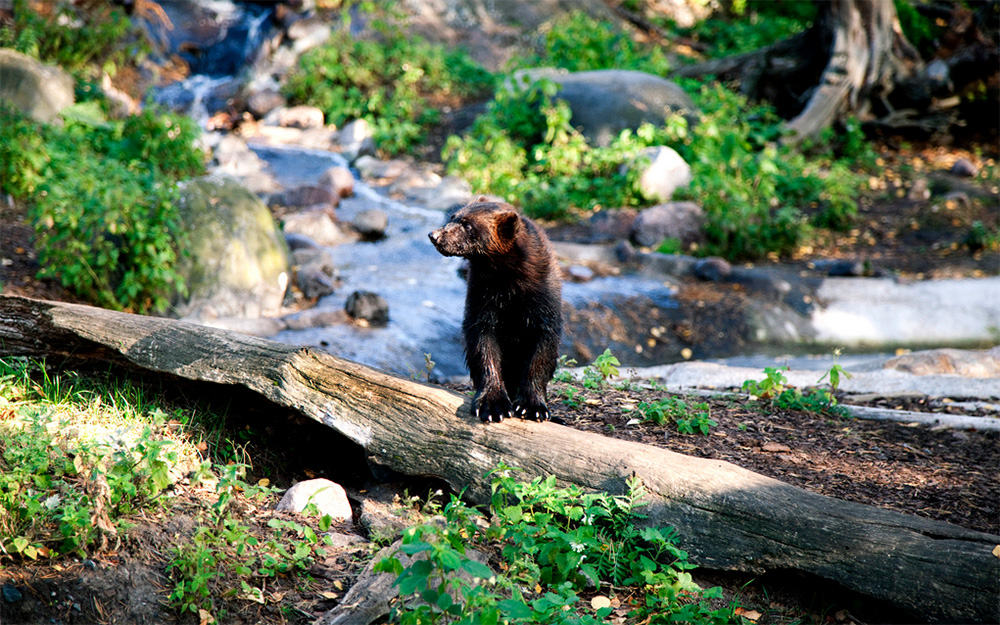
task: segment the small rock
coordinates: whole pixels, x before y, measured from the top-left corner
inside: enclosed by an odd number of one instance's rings
[[[367,121],[363,119],[358,119],[350,122],[342,128],[339,139],[342,155],[350,161],[353,161],[362,155],[374,153],[375,147],[372,130]]]
[[[439,178],[434,186],[413,186],[404,190],[406,197],[411,201],[421,204],[430,209],[444,211],[456,204],[466,205],[472,198],[471,185],[463,179],[453,176],[448,176],[442,179]]]
[[[310,237],[300,234],[292,232],[285,232],[285,239],[290,251],[295,252],[293,251],[304,249],[316,249],[320,247],[318,243]]]
[[[292,49],[298,54],[327,42],[332,37],[332,29],[330,24],[319,17],[314,16],[302,19],[290,24],[286,32],[287,38],[293,42]]]
[[[388,218],[386,212],[380,209],[374,208],[359,212],[351,222],[365,240],[371,241],[383,238],[388,224]]]
[[[3,601],[10,604],[17,603],[23,600],[23,595],[17,588],[9,584],[4,584],[0,590],[0,596],[2,596]]]
[[[696,262],[692,269],[693,274],[700,279],[708,281],[719,282],[724,280],[729,277],[732,271],[732,267],[730,263],[724,259],[719,257],[709,257]]]
[[[358,157],[353,164],[363,178],[367,179],[374,178],[396,178],[400,176],[408,170],[409,166],[405,161],[399,160],[382,161],[371,155],[366,154]]]
[[[630,263],[636,261],[639,255],[638,251],[627,241],[620,241],[615,248],[615,254],[619,261],[623,263]]]
[[[329,246],[338,245],[353,240],[323,211],[304,211],[285,215],[282,221],[282,227],[285,234],[296,234],[305,236],[310,238],[320,245]]]
[[[345,491],[339,484],[326,479],[318,478],[297,483],[286,492],[277,506],[275,510],[302,513],[308,504],[314,504],[321,515],[330,515],[334,520],[353,521],[353,512]]]
[[[270,112],[280,107],[284,107],[287,102],[284,96],[278,91],[274,89],[265,89],[252,93],[248,98],[246,104],[246,108],[256,119],[260,119],[264,117]]]
[[[702,239],[702,227],[705,221],[704,211],[694,202],[670,202],[647,208],[638,214],[631,231],[631,240],[638,245],[646,247],[656,246],[666,239],[673,238],[680,240],[684,246]]]
[[[956,205],[951,208],[957,207],[968,208],[970,205],[970,200],[968,194],[962,191],[952,191],[945,194],[942,198],[946,204],[952,203]]]
[[[427,169],[408,169],[402,173],[390,186],[388,190],[390,194],[401,193],[414,200],[420,200],[424,198],[419,191],[435,190],[442,182],[442,177],[438,174]]]
[[[761,447],[762,451],[772,453],[786,453],[792,451],[789,447],[783,444],[772,442],[768,442]]]
[[[831,277],[860,277],[864,275],[864,263],[860,261],[844,260],[835,260],[830,262],[827,268],[827,275]]]
[[[319,108],[310,106],[300,105],[299,106],[274,108],[262,120],[263,125],[302,129],[324,128],[324,114]]]
[[[96,564],[93,560],[89,559],[83,559],[82,564],[86,570],[92,571],[96,569]]]
[[[327,187],[306,185],[273,194],[268,198],[267,205],[272,208],[278,206],[293,208],[301,208],[309,206],[322,205],[336,206],[339,201],[339,197],[334,195]]]
[[[582,283],[591,281],[594,277],[594,271],[586,266],[578,265],[571,265],[567,271],[569,276],[573,281]]]
[[[671,199],[676,189],[685,187],[691,183],[691,168],[674,149],[664,146],[646,148],[641,154],[649,159],[648,165],[631,165],[627,167],[643,167],[639,180],[639,186],[644,196],[650,200],[665,202]]]
[[[296,266],[295,271],[296,285],[307,299],[316,299],[334,292],[339,276],[329,254],[321,248],[301,249],[293,252],[293,262]]]
[[[384,298],[376,293],[364,291],[355,291],[348,298],[345,304],[345,310],[349,316],[357,320],[362,320],[372,325],[386,325],[389,320],[389,312],[388,305]]]
[[[977,167],[969,160],[965,158],[958,158],[949,171],[954,175],[964,177],[974,177],[978,175],[979,171]]]
[[[233,134],[225,134],[215,147],[213,155],[219,171],[239,177],[258,174],[264,166],[263,161],[250,149],[242,138]]]
[[[924,69],[924,74],[927,78],[933,88],[938,89],[943,89],[948,88],[950,81],[950,71],[946,62],[941,59],[935,59],[926,65]]]
[[[336,196],[340,198],[351,197],[354,193],[354,176],[348,168],[339,166],[335,166],[330,168],[320,176],[318,183],[319,186],[327,188]]]
[[[633,209],[620,209],[618,210],[603,210],[593,214],[589,220],[591,232],[589,240],[593,242],[615,241],[628,238],[638,213]]]

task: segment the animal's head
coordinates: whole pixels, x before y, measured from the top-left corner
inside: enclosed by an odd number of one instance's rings
[[[490,202],[483,195],[476,200],[457,211],[444,226],[429,233],[429,238],[439,252],[446,256],[458,256],[469,258],[480,256],[494,256],[506,254],[511,248],[521,224],[519,215],[513,207],[505,203]]]

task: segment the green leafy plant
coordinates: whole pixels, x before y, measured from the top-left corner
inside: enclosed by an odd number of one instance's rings
[[[379,148],[390,153],[404,152],[421,140],[429,127],[439,120],[438,103],[452,101],[483,93],[493,87],[493,77],[463,52],[450,50],[412,35],[394,23],[383,19],[373,19],[372,23],[376,32],[369,38],[360,38],[346,28],[336,30],[331,41],[302,55],[296,68],[289,76],[285,89],[291,102],[310,104],[323,110],[329,123],[340,125],[354,119],[364,119],[373,126],[374,138]]]
[[[700,624],[731,622],[734,606],[714,610],[708,601],[719,596],[719,589],[703,590],[692,581],[686,553],[677,546],[674,530],[635,526],[643,492],[640,482],[630,480],[628,494],[616,497],[600,493],[584,493],[576,488],[557,488],[554,475],[525,483],[514,480],[512,468],[502,464],[492,475],[492,523],[487,526],[480,514],[455,498],[444,509],[445,523],[416,526],[404,532],[400,550],[376,564],[376,570],[393,573],[404,601],[395,606],[390,620],[400,623],[511,624],[531,623],[587,625],[604,622],[612,608],[600,608],[593,612],[583,606],[578,593],[588,589],[617,589],[632,597],[627,618],[636,622],[663,624],[681,621]],[[501,564],[489,568],[469,550],[472,545],[496,545],[500,546]]]
[[[54,278],[80,296],[105,307],[143,312],[165,310],[173,293],[184,293],[184,279],[175,271],[179,253],[184,249],[185,235],[178,218],[176,180],[203,172],[204,156],[192,145],[199,131],[191,119],[150,109],[121,121],[108,120],[98,113],[69,116],[63,127],[34,123],[5,105],[0,106],[0,148],[5,176],[0,188],[30,203],[29,215],[35,226],[42,277]]]
[[[742,388],[750,394],[752,399],[765,401],[776,408],[818,413],[826,413],[846,416],[847,412],[839,405],[834,393],[839,386],[841,377],[851,377],[840,364],[836,363],[817,381],[829,378],[833,391],[817,388],[811,388],[803,390],[788,385],[788,379],[782,372],[788,370],[787,366],[764,368],[765,377],[761,380],[745,380]]]
[[[669,422],[674,422],[679,432],[683,434],[708,434],[711,427],[718,425],[716,421],[710,418],[710,405],[705,402],[698,402],[690,404],[679,397],[667,396],[653,402],[640,402],[636,408],[645,421],[650,421],[659,425],[663,425]]]
[[[619,375],[619,369],[620,363],[616,357],[612,354],[609,348],[606,348],[604,352],[596,358],[592,364],[584,368],[582,383],[585,389],[594,389],[602,387],[608,380]]]

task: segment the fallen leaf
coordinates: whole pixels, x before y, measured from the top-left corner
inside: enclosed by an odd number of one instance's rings
[[[792,450],[787,446],[779,443],[769,442],[761,447],[762,451],[767,452],[776,453],[785,452],[789,452]]]
[[[216,622],[215,618],[213,617],[211,613],[203,609],[199,609],[198,613],[200,621],[200,625],[210,625]]]
[[[609,598],[602,595],[593,597],[591,601],[592,608],[596,610],[611,607],[611,602]]]
[[[748,610],[741,607],[737,607],[734,613],[739,616],[741,616],[751,621],[755,622],[761,618],[762,614],[755,610]]]
[[[1000,558],[1000,545],[998,545],[992,550],[992,554],[997,557]]]
[[[267,478],[263,478],[258,481],[257,485],[264,488],[268,487],[270,484],[270,480]]]
[[[324,591],[320,593],[320,594],[323,598],[331,600],[337,599],[338,595],[338,593],[336,593],[328,591]]]

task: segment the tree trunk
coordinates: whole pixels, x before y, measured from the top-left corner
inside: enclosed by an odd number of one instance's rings
[[[832,47],[829,54],[829,61],[816,88],[802,112],[787,124],[798,139],[812,137],[849,112],[863,118],[869,113],[872,100],[886,98],[896,82],[911,75],[913,64],[919,63],[919,56],[903,35],[892,0],[830,0],[820,3],[820,14],[814,27],[826,39],[832,32]]]
[[[0,296],[0,356],[29,355],[115,362],[132,368],[218,384],[242,386],[279,405],[289,407],[326,424],[365,449],[371,461],[408,475],[440,477],[478,503],[489,502],[490,487],[485,474],[501,460],[523,469],[525,478],[549,474],[586,489],[622,493],[630,475],[641,479],[649,493],[648,524],[675,526],[694,562],[705,567],[755,572],[789,569],[817,575],[874,598],[885,600],[921,618],[945,622],[992,622],[998,619],[1000,560],[992,553],[1000,537],[812,493],[721,461],[694,458],[661,449],[582,432],[561,425],[513,420],[484,426],[469,415],[469,399],[446,390],[395,377],[320,352],[178,321],[130,315],[85,306]]]

